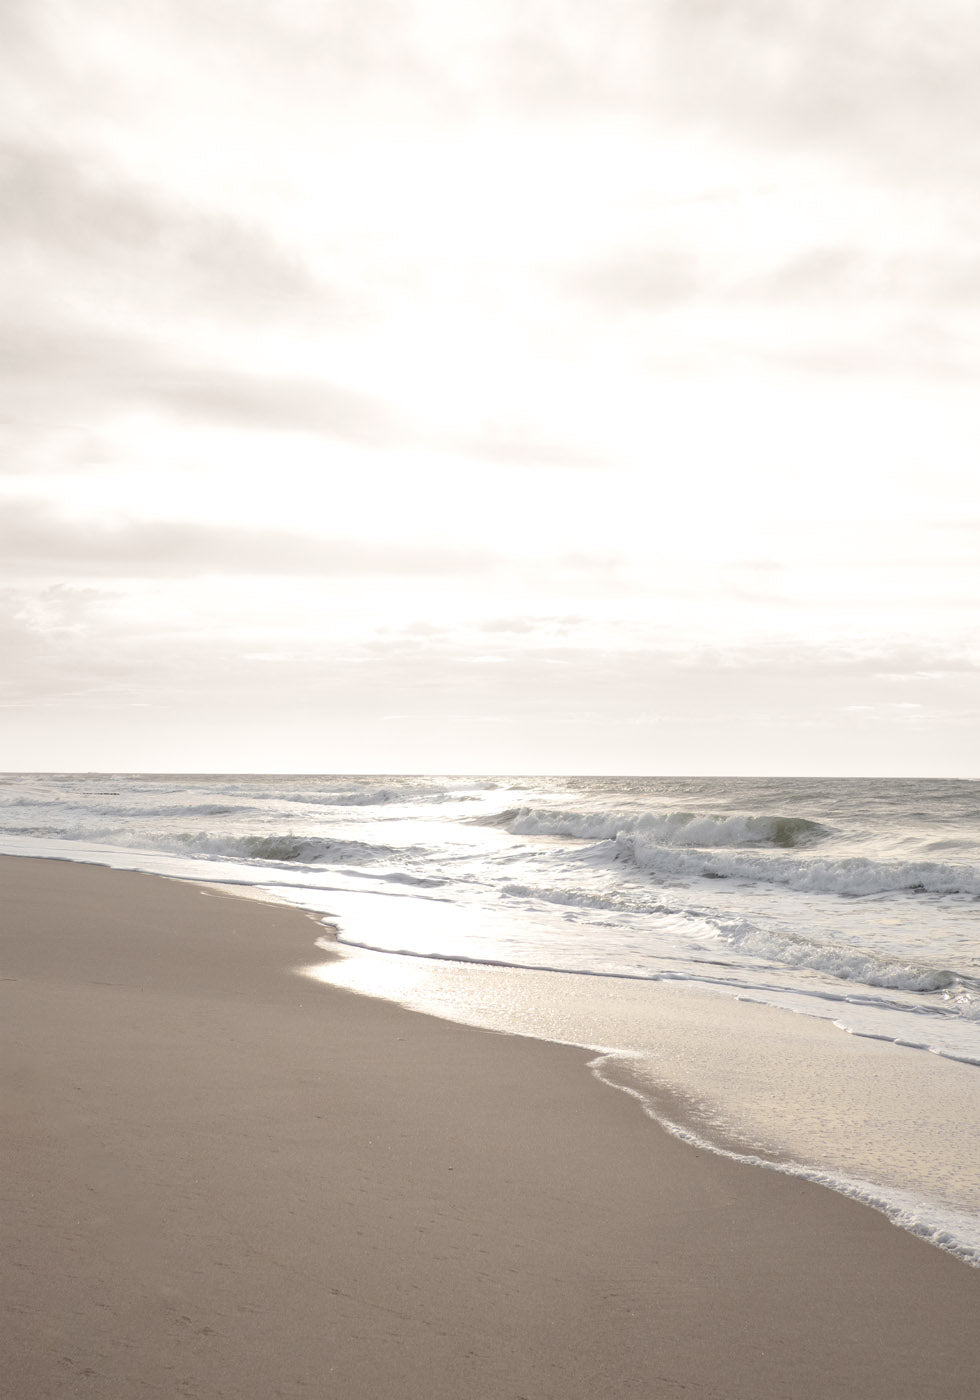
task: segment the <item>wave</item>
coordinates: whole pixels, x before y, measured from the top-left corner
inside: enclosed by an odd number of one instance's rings
[[[402,860],[416,850],[353,840],[339,840],[293,833],[241,835],[237,836],[200,831],[159,832],[129,828],[39,827],[6,827],[6,833],[17,837],[53,839],[184,856],[233,859],[275,864],[328,865],[374,863],[384,860]]]
[[[787,931],[764,930],[747,921],[734,926],[719,928],[719,937],[731,947],[744,954],[776,961],[787,966],[807,968],[846,981],[857,982],[870,987],[909,992],[937,992],[963,985],[961,975],[952,970],[905,962],[860,949],[832,943],[823,944]]]
[[[256,811],[255,807],[250,805],[234,805],[213,802],[173,806],[89,806],[85,815],[98,817],[115,818],[175,818],[227,816]]]
[[[775,855],[707,853],[679,850],[648,840],[639,834],[619,833],[615,838],[616,857],[633,863],[647,874],[669,880],[688,878],[741,879],[787,886],[800,892],[827,893],[854,897],[893,893],[980,896],[980,871],[973,867],[932,862],[876,861],[866,857],[848,857],[835,860],[816,858],[794,859]]]
[[[458,782],[376,781],[362,787],[355,780],[329,779],[307,791],[292,790],[280,782],[261,784],[231,780],[218,783],[208,782],[204,792],[212,794],[211,800],[171,806],[164,799],[177,795],[188,796],[188,787],[169,784],[128,783],[125,789],[92,789],[82,785],[73,785],[55,795],[22,793],[0,799],[0,808],[37,807],[57,809],[74,808],[134,816],[203,815],[228,815],[267,806],[270,802],[325,807],[358,807],[426,803],[438,804],[480,801],[483,794],[498,789],[499,784],[464,779]],[[158,803],[106,806],[93,799],[122,796],[159,798]]]
[[[349,871],[339,870],[338,874],[347,874],[361,879],[409,886],[414,888],[427,889],[445,887],[448,882],[444,878],[438,877],[419,876],[402,870],[389,870],[378,872],[355,869]]]
[[[383,805],[406,800],[403,796],[390,789],[376,789],[371,791],[357,792],[323,793],[297,793],[283,794],[279,800],[300,805],[321,806],[366,806]]]
[[[43,808],[65,812],[83,812],[92,817],[134,817],[139,818],[225,816],[256,811],[254,804],[219,802],[188,803],[180,805],[157,804],[153,805],[128,805],[93,802],[92,796],[120,796],[116,792],[95,794],[80,794],[54,799],[26,795],[0,801],[0,808],[12,810],[19,808]]]
[[[469,792],[458,792],[441,788],[404,788],[383,787],[369,790],[351,790],[305,794],[293,793],[281,794],[280,801],[315,806],[343,807],[370,806],[421,802],[439,804],[453,802],[478,801],[477,796]]]
[[[621,835],[638,832],[665,845],[684,847],[719,847],[764,846],[787,848],[811,845],[833,834],[832,829],[818,822],[804,818],[775,815],[720,815],[683,811],[661,814],[623,812],[579,812],[529,807],[510,808],[480,823],[500,826],[515,835],[549,835],[589,839],[615,839]]]
[[[165,846],[158,837],[151,838],[155,848],[216,857],[231,857],[263,862],[313,865],[317,864],[356,863],[390,859],[405,853],[388,846],[355,841],[303,836],[292,833],[273,835],[217,836],[203,831],[168,835]]]
[[[501,893],[509,897],[603,912],[677,916],[687,916],[690,911],[678,909],[637,893],[609,889],[598,891],[567,889],[533,886],[516,883],[501,885]]]
[[[696,923],[700,935],[708,934],[743,955],[795,968],[801,968],[870,987],[908,992],[953,992],[946,1000],[949,1013],[980,1020],[980,986],[972,993],[964,984],[972,980],[953,970],[876,954],[869,950],[833,943],[823,943],[783,930],[766,930],[748,921],[724,922],[704,910],[681,909],[618,891],[591,892],[512,884],[501,887],[504,895],[601,912],[610,911],[683,921],[690,926]],[[656,937],[656,927],[646,928],[652,940]]]

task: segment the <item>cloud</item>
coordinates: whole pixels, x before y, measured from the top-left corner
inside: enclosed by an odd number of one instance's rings
[[[865,245],[817,242],[799,249],[766,247],[767,230],[760,220],[758,249],[733,248],[728,256],[719,248],[699,257],[670,248],[627,249],[575,267],[562,278],[561,286],[607,310],[646,311],[671,310],[696,298],[710,299],[719,313],[746,303],[759,312],[788,306],[797,311],[834,305],[839,315],[858,303],[894,310],[927,307],[937,312],[973,308],[980,299],[980,260],[974,252],[938,242],[899,252],[878,248],[871,233]]]
[[[278,108],[296,116],[370,113],[395,119],[413,112],[444,120],[499,116],[552,118],[570,113],[630,115],[748,138],[767,146],[830,146],[846,158],[901,169],[976,168],[975,144],[968,139],[980,112],[975,76],[980,48],[980,18],[968,0],[864,0],[579,0],[502,0],[487,6],[460,5],[452,0],[342,0],[326,5],[310,0],[254,0],[234,6],[203,6],[182,0],[148,10],[109,0],[62,5],[55,25],[45,8],[7,2],[4,21],[22,46],[19,67],[34,84],[69,85],[74,101],[136,103],[149,78],[149,99],[177,105],[172,73],[181,72],[181,94],[209,95],[208,115],[220,122],[230,101],[251,102],[253,111],[274,124]]]
[[[975,726],[978,658],[940,647],[823,647],[792,643],[718,649],[670,644],[625,652],[591,642],[560,650],[546,640],[528,650],[526,633],[499,631],[493,640],[494,665],[486,665],[488,635],[447,627],[424,636],[411,627],[376,636],[337,633],[328,607],[319,636],[294,637],[272,613],[225,636],[200,628],[190,609],[161,627],[95,591],[45,587],[0,595],[0,641],[7,662],[0,683],[8,766],[114,768],[197,767],[208,770],[398,768],[444,772],[447,765],[473,771],[610,771],[959,772]],[[490,748],[474,747],[473,733],[491,722],[496,735]]]
[[[183,359],[155,347],[149,340],[97,328],[11,323],[0,336],[0,373],[7,382],[10,407],[29,417],[47,415],[52,428],[60,417],[102,415],[134,408],[156,409],[181,417],[240,426],[325,433],[361,442],[405,441],[409,431],[384,403],[321,379],[299,376],[287,378],[193,362],[186,351]]]
[[[75,300],[82,294],[108,309],[123,303],[129,310],[164,311],[178,298],[195,321],[212,314],[260,323],[349,314],[353,295],[324,286],[301,260],[263,230],[230,212],[179,204],[149,187],[114,172],[112,165],[70,147],[6,142],[0,148],[0,193],[6,212],[2,232],[6,261],[21,259],[24,277],[41,264],[45,274],[36,280],[38,295],[44,296],[44,278],[55,274],[72,280]]]
[[[568,289],[610,309],[648,312],[674,308],[691,300],[701,288],[702,280],[694,258],[680,250],[655,248],[647,251],[626,251],[617,256],[604,258],[580,269],[565,279]]]
[[[541,428],[525,422],[491,421],[475,432],[459,434],[448,432],[442,435],[433,434],[431,438],[433,446],[487,463],[573,470],[602,468],[606,464],[601,453],[561,440],[559,435],[550,438]]]
[[[397,422],[389,408],[380,402],[327,382],[304,378],[280,379],[242,372],[186,369],[168,373],[164,370],[146,390],[152,401],[182,417],[196,418],[239,426],[324,433],[364,443],[399,441],[404,444],[411,434],[406,424]]]
[[[894,377],[955,383],[977,373],[978,355],[970,317],[980,297],[980,260],[943,239],[899,254],[881,249],[872,230],[863,246],[815,245],[798,250],[769,244],[766,223],[759,219],[752,242],[702,250],[699,256],[653,247],[645,251],[627,250],[579,265],[561,275],[560,285],[581,303],[594,329],[607,327],[610,317],[630,316],[630,333],[647,347],[648,361],[670,371],[704,373],[716,362],[755,367],[758,373],[793,371],[805,378]],[[890,211],[899,218],[900,205]]]
[[[323,433],[364,442],[405,436],[384,404],[315,375],[284,375],[241,369],[241,336],[277,327],[295,339],[326,319],[335,331],[365,309],[363,296],[325,286],[294,252],[236,213],[175,204],[169,197],[113,173],[112,165],[61,147],[7,142],[0,150],[0,191],[7,214],[0,239],[5,265],[5,316],[0,342],[0,362],[9,419],[32,424],[42,434],[64,421],[95,421],[115,412],[145,407],[196,420]]]
[[[430,544],[408,544],[323,538],[284,531],[248,530],[194,523],[122,521],[116,524],[62,518],[53,508],[31,502],[7,501],[0,512],[0,552],[7,576],[128,577],[192,576],[197,574],[346,576],[353,575],[477,575],[491,569],[496,561],[488,552]]]
[[[973,252],[938,244],[895,254],[870,247],[818,245],[779,261],[754,278],[734,279],[726,290],[733,299],[780,303],[825,304],[828,299],[842,304],[875,303],[896,309],[921,305],[940,312],[959,309],[973,309],[980,300],[980,258]]]
[[[33,449],[38,440],[79,425],[89,431],[120,414],[144,410],[165,414],[176,422],[218,425],[232,429],[321,435],[364,446],[403,450],[421,448],[489,463],[546,468],[593,469],[604,465],[601,454],[562,440],[561,435],[524,421],[492,420],[471,432],[409,416],[390,400],[310,375],[285,375],[195,361],[193,343],[173,353],[138,335],[126,335],[96,326],[37,321],[9,321],[0,331],[0,383],[4,388],[11,449],[0,466],[0,475],[35,470],[39,464]],[[58,453],[59,466],[68,465]]]
[[[3,673],[0,677],[0,708],[70,703],[72,699],[114,683],[121,671],[111,622],[106,621],[105,605],[110,596],[94,588],[75,588],[57,584],[31,589],[12,587],[0,588],[0,648],[4,657]]]
[[[658,73],[679,115],[705,126],[721,121],[727,130],[767,146],[832,151],[837,158],[875,169],[876,176],[935,175],[977,166],[974,144],[965,139],[980,115],[980,95],[973,79],[980,54],[980,20],[974,7],[957,0],[938,0],[926,8],[915,0],[867,0],[862,5],[836,0],[663,0],[650,10],[658,41]]]

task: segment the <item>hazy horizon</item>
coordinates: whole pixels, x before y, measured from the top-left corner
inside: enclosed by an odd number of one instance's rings
[[[716,779],[720,781],[824,782],[969,783],[980,781],[974,777],[940,777],[922,774],[743,773],[625,772],[606,773],[581,771],[557,773],[497,770],[486,772],[455,770],[444,772],[375,771],[277,770],[183,770],[175,768],[132,770],[110,769],[8,769],[0,771],[0,776],[72,777],[223,778],[350,778],[355,779],[458,778],[534,780],[619,780],[628,779],[645,782]]]
[[[956,0],[810,4],[810,0],[537,0],[458,6],[443,0],[256,0],[134,8],[116,0],[13,0],[0,11],[3,334],[0,484],[0,771],[70,772],[957,777],[977,776],[980,567],[978,179],[980,16]]]

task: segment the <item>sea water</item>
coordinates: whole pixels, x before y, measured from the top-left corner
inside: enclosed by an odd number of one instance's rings
[[[323,918],[330,954],[297,971],[457,1020],[591,1047],[595,1073],[634,1094],[670,1130],[719,1151],[815,1179],[876,1204],[900,1224],[980,1264],[980,783],[967,781],[702,778],[484,778],[100,774],[7,776],[0,781],[0,849],[8,853],[73,859],[227,884],[298,905]]]

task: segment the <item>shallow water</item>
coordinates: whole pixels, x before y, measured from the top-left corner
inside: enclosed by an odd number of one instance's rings
[[[299,970],[306,976],[469,1024],[590,1047],[598,1053],[592,1068],[605,1081],[639,1095],[649,1113],[679,1137],[747,1161],[816,1180],[886,1211],[898,1224],[980,1266],[980,1130],[976,1068],[863,1037],[846,1036],[830,1022],[747,1002],[688,983],[660,983],[478,966],[347,949],[327,937],[322,944],[332,957]]]

